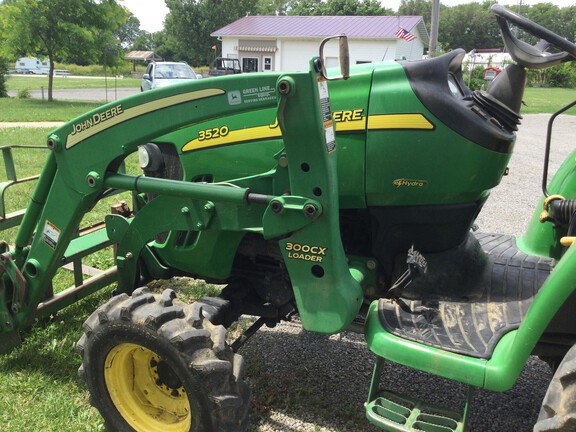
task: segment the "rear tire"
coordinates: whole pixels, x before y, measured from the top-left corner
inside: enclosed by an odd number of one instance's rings
[[[240,432],[246,429],[248,404],[250,392],[243,380],[243,358],[233,353],[225,342],[226,330],[221,326],[215,326],[202,317],[201,306],[181,303],[170,288],[161,294],[151,294],[147,288],[139,288],[130,296],[123,294],[115,297],[95,311],[85,322],[83,335],[76,345],[83,361],[79,371],[86,381],[93,405],[100,411],[108,429],[112,431],[213,432],[221,431]]]
[[[561,432],[571,432],[576,431],[576,344],[566,354],[555,373],[551,381],[543,401],[542,407],[538,419],[534,428],[534,432],[544,432],[548,431]]]

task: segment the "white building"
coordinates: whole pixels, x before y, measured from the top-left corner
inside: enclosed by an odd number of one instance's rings
[[[514,63],[509,53],[505,52],[501,49],[473,49],[464,56],[463,64],[468,67],[469,72],[477,66],[481,66],[485,68],[490,66],[494,66],[503,69],[507,64]]]
[[[212,33],[212,37],[216,37],[222,42],[221,53],[222,57],[239,58],[243,72],[302,70],[308,70],[309,59],[318,54],[320,41],[329,36],[344,34],[348,37],[350,52],[350,63],[354,64],[399,59],[421,59],[428,44],[428,35],[422,16],[246,16]],[[338,56],[338,45],[335,43],[325,46],[326,63],[328,67],[336,65]],[[410,34],[403,39],[397,36],[398,29],[403,29]]]

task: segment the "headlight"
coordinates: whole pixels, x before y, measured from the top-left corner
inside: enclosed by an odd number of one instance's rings
[[[148,143],[138,147],[138,154],[139,164],[140,168],[146,172],[157,172],[164,168],[164,159],[162,153],[160,149],[156,144],[152,143]]]

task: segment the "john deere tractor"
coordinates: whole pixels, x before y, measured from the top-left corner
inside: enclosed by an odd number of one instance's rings
[[[525,234],[519,238],[493,233],[476,233],[471,229],[490,193],[505,174],[515,141],[527,71],[576,60],[576,44],[500,6],[491,7],[513,61],[493,81],[487,91],[470,91],[462,77],[463,50],[458,49],[433,59],[356,65],[350,68],[345,37],[340,37],[340,69],[327,71],[323,62],[326,39],[306,72],[232,75],[195,81],[139,94],[102,106],[54,130],[46,139],[50,153],[26,212],[3,216],[3,227],[21,224],[13,247],[3,244],[0,259],[0,341],[4,353],[21,342],[21,332],[39,317],[46,316],[115,281],[117,294],[88,317],[77,346],[92,402],[111,431],[245,431],[250,393],[244,379],[244,362],[237,349],[263,325],[271,326],[296,316],[307,331],[332,334],[363,325],[367,344],[377,359],[366,405],[367,420],[388,431],[464,431],[467,417],[385,389],[379,380],[384,359],[483,389],[502,392],[513,386],[530,354],[546,358],[556,371],[544,400],[535,431],[576,431],[575,341],[576,237],[576,154],[569,156],[550,182],[544,176],[543,195]],[[114,244],[116,266],[67,290],[52,295],[52,279],[58,267]],[[147,281],[185,276],[225,285],[220,294],[186,304],[169,287],[159,294],[146,287]],[[102,225],[79,231],[80,222],[99,200],[119,191],[133,192],[133,205],[120,204]],[[244,314],[259,317],[238,339],[228,344],[227,329]],[[126,157],[138,152],[142,175],[126,174],[122,169]],[[531,45],[518,39],[510,25],[541,42]],[[550,131],[555,117],[575,105],[576,101],[552,115]],[[547,174],[549,145],[543,166]]]

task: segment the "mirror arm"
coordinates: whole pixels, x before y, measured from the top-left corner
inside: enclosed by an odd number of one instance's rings
[[[343,79],[346,80],[350,77],[350,60],[349,51],[348,40],[346,35],[342,34],[343,35],[331,36],[326,38],[321,42],[319,50],[319,56],[321,63],[321,68],[320,72],[323,78],[330,81],[339,80]],[[326,71],[324,59],[324,48],[327,42],[331,40],[338,38],[339,40],[339,58],[341,75],[334,77],[328,77]]]

